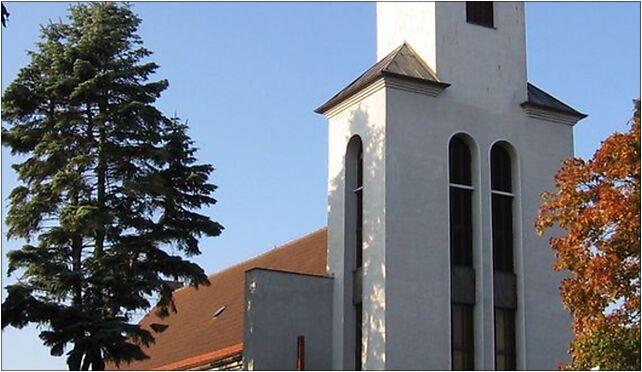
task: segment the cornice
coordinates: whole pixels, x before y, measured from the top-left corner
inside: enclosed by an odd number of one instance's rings
[[[523,109],[527,116],[533,118],[566,125],[570,126],[574,126],[578,121],[582,119],[587,116],[581,117],[556,110],[526,103],[522,103],[521,105]]]
[[[371,83],[359,92],[354,94],[338,104],[323,113],[328,120],[341,112],[366,98],[384,88],[395,89],[418,94],[434,97],[438,96],[443,90],[447,88],[450,84],[439,82],[431,82],[419,79],[414,79],[395,74],[386,73],[381,77]]]

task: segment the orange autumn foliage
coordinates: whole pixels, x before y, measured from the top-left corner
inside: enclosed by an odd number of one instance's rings
[[[556,256],[555,269],[571,273],[561,284],[561,300],[573,317],[572,327],[574,338],[570,346],[571,363],[564,368],[571,369],[588,369],[596,367],[613,370],[639,370],[640,362],[640,99],[634,101],[635,109],[628,133],[616,133],[606,138],[589,162],[578,158],[567,159],[555,177],[556,193],[543,193],[543,200],[535,225],[539,234],[554,226],[559,226],[565,234],[550,238],[550,244]]]

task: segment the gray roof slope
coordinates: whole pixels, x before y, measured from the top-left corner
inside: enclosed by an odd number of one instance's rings
[[[529,106],[546,109],[578,117],[581,119],[587,117],[587,115],[576,110],[562,102],[554,97],[530,83],[527,83],[527,100],[520,105],[525,106]]]
[[[432,70],[416,53],[405,41],[404,43],[370,68],[346,87],[321,106],[314,110],[317,113],[324,113],[341,102],[358,92],[376,80],[383,76],[390,76],[425,83],[437,85],[445,88],[451,84],[440,82],[437,76]]]
[[[313,111],[322,114],[360,91],[378,79],[385,76],[394,77],[428,84],[437,85],[443,88],[450,86],[450,84],[442,82],[432,70],[416,53],[409,44],[405,42],[374,65],[325,103]],[[577,117],[581,119],[587,116],[569,106],[532,84],[527,82],[527,100],[520,105],[539,108],[553,111]]]

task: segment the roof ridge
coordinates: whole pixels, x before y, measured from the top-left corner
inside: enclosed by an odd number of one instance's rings
[[[415,50],[410,44],[405,41],[402,45],[403,46],[405,45],[414,55],[419,63],[426,69],[434,80],[438,82],[442,82],[441,81],[436,73],[428,64]]]
[[[285,248],[319,233],[324,230],[327,230],[327,226],[320,228],[304,235],[286,242],[273,248],[263,252],[251,258],[230,267],[229,269],[240,266],[244,264],[272,253],[278,250],[285,249]],[[228,271],[226,269],[220,272]],[[219,273],[216,273],[211,275],[213,276]]]
[[[386,76],[393,77],[400,77],[422,83],[426,83],[435,86],[442,90],[450,85],[441,81],[430,67],[417,54],[407,41],[404,42],[384,57],[378,61],[326,102],[314,110],[317,113],[324,114],[358,92],[374,83],[379,79]],[[403,53],[404,48],[407,48],[409,56]]]
[[[397,53],[401,48],[404,45],[402,44],[386,55],[386,56],[379,60],[372,66],[366,70],[360,75],[346,86],[347,87],[343,89],[348,89],[352,87],[356,83],[363,78],[376,66],[381,63],[378,70],[382,71],[389,67]],[[331,100],[340,95],[341,91],[332,97]]]
[[[386,70],[395,59],[403,47],[407,45],[407,41],[404,41],[401,45],[397,47],[387,55],[380,61],[384,62],[387,58],[389,60],[381,66],[381,71],[382,71]]]
[[[272,253],[278,250],[284,249],[296,243],[312,236],[319,233],[324,230],[327,230],[327,226],[325,226],[299,237],[286,242],[273,248],[258,254],[256,256],[252,257],[240,262],[227,267],[219,271],[212,274],[208,275],[208,280],[209,280],[219,275],[239,267],[250,262]],[[188,288],[194,288],[189,285],[185,285],[173,291],[176,293],[181,290]]]

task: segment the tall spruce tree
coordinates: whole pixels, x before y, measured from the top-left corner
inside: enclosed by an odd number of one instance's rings
[[[128,5],[112,3],[94,3],[70,6],[70,22],[51,23],[44,27],[36,51],[30,53],[31,61],[8,87],[2,96],[2,144],[26,160],[13,165],[20,183],[10,194],[7,221],[7,237],[24,239],[25,245],[8,253],[9,273],[20,275],[17,283],[6,286],[7,296],[2,305],[2,328],[11,325],[19,328],[33,322],[43,328],[40,337],[53,355],[60,356],[67,351],[67,365],[72,370],[103,370],[106,362],[118,363],[147,358],[140,346],[153,343],[154,333],[133,323],[133,314],[147,309],[155,303],[162,316],[176,310],[172,300],[172,281],[180,281],[196,286],[208,283],[206,275],[199,266],[182,257],[200,254],[198,240],[200,236],[218,236],[223,228],[196,210],[216,202],[211,196],[216,187],[207,182],[212,166],[196,164],[195,149],[186,132],[187,126],[176,119],[164,115],[152,105],[168,85],[167,81],[148,81],[159,66],[145,60],[151,55],[136,32],[140,21]]]

